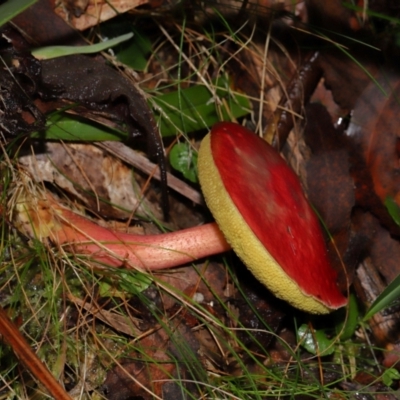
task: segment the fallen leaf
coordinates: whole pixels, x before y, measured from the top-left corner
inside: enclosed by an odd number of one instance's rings
[[[353,174],[357,189],[356,195],[358,204],[374,213],[392,234],[399,234],[400,230],[388,212],[384,204],[387,197],[393,198],[396,203],[400,206],[400,169],[398,147],[398,143],[400,139],[400,127],[396,120],[400,110],[397,94],[399,83],[399,76],[385,69],[377,78],[377,83],[371,82],[366,88],[356,103],[347,135],[353,147]]]
[[[158,220],[162,217],[160,210],[145,198],[132,170],[118,159],[91,144],[49,142],[43,143],[38,143],[32,149],[32,153],[19,158],[19,162],[26,168],[37,182],[50,182],[65,190],[82,201],[89,209],[105,218],[125,219],[130,218],[133,214],[145,216],[155,216]]]
[[[75,1],[67,1],[63,0],[64,6],[59,4],[55,8],[55,13],[75,28],[81,31],[91,27],[96,26],[101,22],[108,20],[118,15],[148,3],[148,0],[95,0]]]

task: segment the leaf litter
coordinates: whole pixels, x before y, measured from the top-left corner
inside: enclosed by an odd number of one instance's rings
[[[22,303],[12,293],[21,281],[25,283],[24,293],[33,288],[40,275],[52,285],[61,282],[58,306],[51,311],[51,322],[66,319],[60,331],[66,335],[64,342],[50,329],[46,334],[53,338],[44,346],[52,349],[53,359],[46,361],[59,375],[65,387],[74,398],[178,398],[227,397],[254,398],[254,389],[258,390],[257,397],[302,398],[307,393],[321,397],[324,390],[314,383],[321,382],[341,399],[361,390],[376,398],[379,392],[386,392],[386,398],[393,398],[399,380],[379,380],[383,370],[397,363],[398,311],[395,306],[376,316],[370,326],[371,335],[360,326],[356,333],[364,341],[368,339],[384,350],[374,352],[378,365],[368,365],[368,349],[358,348],[359,369],[347,380],[335,358],[345,355],[351,364],[351,356],[336,349],[333,357],[309,362],[310,355],[297,345],[292,315],[317,330],[324,325],[333,328],[328,321],[313,321],[274,299],[249,276],[234,255],[198,263],[169,272],[155,273],[148,288],[136,283],[135,271],[124,275],[106,267],[93,269],[89,260],[40,244],[35,237],[17,237],[11,229],[3,262],[14,266],[2,279],[2,305],[11,314],[17,303],[30,304],[31,291]],[[195,15],[188,32],[179,31],[173,19],[166,18],[166,27],[179,38],[189,39],[185,51],[194,61],[177,65],[178,52],[162,60],[152,57],[140,88],[153,90],[158,84],[157,71],[166,77],[190,78],[182,85],[197,85],[205,78],[211,82],[224,62],[235,90],[249,96],[253,111],[242,121],[255,131],[259,127],[276,127],[276,132],[267,129],[260,133],[269,138],[274,135],[287,158],[300,175],[309,198],[324,222],[327,230],[327,245],[344,291],[351,285],[362,307],[367,307],[398,274],[398,229],[385,206],[386,197],[398,200],[397,75],[393,65],[372,48],[366,52],[364,42],[388,52],[371,34],[375,20],[339,6],[320,5],[311,0],[307,5],[308,19],[298,10],[270,7],[272,37],[266,62],[263,58],[265,42],[259,41],[250,28],[250,41],[244,45],[244,30],[226,33],[222,28],[223,46],[207,50],[207,62],[194,52],[193,39],[204,40],[202,32],[196,33],[196,18],[203,21],[207,13]],[[49,172],[46,187],[89,215],[107,226],[117,219],[125,231],[139,219],[149,230],[170,229],[202,223],[210,218],[202,207],[194,206],[177,193],[168,193],[171,203],[170,222],[162,221],[167,210],[162,186],[130,172],[124,164],[104,153],[80,144],[58,145],[57,153],[49,152],[43,143],[27,140],[29,133],[43,129],[46,113],[66,106],[75,112],[108,121],[130,135],[129,145],[156,159],[163,172],[164,148],[173,143],[173,139],[161,142],[152,114],[141,92],[101,59],[82,56],[39,63],[30,57],[24,42],[12,28],[5,26],[1,54],[19,62],[1,71],[2,105],[1,130],[7,146],[15,140],[17,131],[21,136],[11,149],[21,154],[35,152],[38,156],[29,160],[32,175],[43,185],[41,159],[45,160]],[[310,43],[310,37],[301,33],[296,36],[291,27],[299,28],[309,21],[309,31],[318,22],[333,30],[340,28],[348,36],[327,47],[324,40],[312,42],[320,53],[311,66],[307,52],[298,57],[298,43]],[[15,185],[17,179],[34,195],[32,178],[27,181],[23,159],[11,167],[4,157],[4,188]],[[121,203],[113,197],[117,190],[100,179],[107,171],[111,184],[129,188],[120,198],[128,203]],[[93,358],[101,370],[101,382],[91,379],[89,372],[93,366]],[[295,393],[290,392],[297,373],[312,390],[300,386]],[[228,9],[226,20],[234,26],[232,15],[236,18],[243,9],[236,6]],[[332,96],[322,96],[323,88],[313,94],[321,75]],[[131,196],[140,187],[139,200],[146,210],[139,213]],[[54,269],[46,279],[43,257],[50,259]],[[46,298],[44,307],[51,307],[52,301],[39,292],[46,286],[36,285],[39,298]],[[37,330],[39,343],[42,323],[32,321],[30,330]],[[202,133],[182,132],[195,142]],[[26,311],[21,311],[28,327],[32,318]],[[88,148],[89,157],[77,152],[80,147]],[[337,110],[342,122],[325,110]],[[309,70],[311,77],[308,82],[300,72]],[[34,255],[29,268],[25,264],[29,254]],[[72,338],[80,344],[73,353]],[[15,396],[21,388],[17,385],[11,392]],[[153,29],[157,31],[160,21],[154,20]],[[259,101],[260,86],[263,91],[263,103]],[[9,379],[20,375],[13,369]],[[100,167],[108,159],[109,168]]]

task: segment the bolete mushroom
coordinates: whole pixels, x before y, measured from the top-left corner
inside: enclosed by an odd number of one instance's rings
[[[236,253],[259,281],[278,297],[307,312],[324,314],[345,305],[347,301],[336,285],[337,274],[330,265],[320,225],[304,194],[297,176],[278,153],[268,143],[240,125],[224,122],[215,125],[210,133],[203,139],[199,152],[198,162],[199,178],[207,204],[224,235]]]
[[[152,270],[173,267],[228,250],[232,247],[258,280],[270,289],[276,296],[285,300],[296,307],[311,313],[327,313],[346,304],[346,299],[336,286],[336,273],[328,262],[324,241],[318,221],[304,195],[297,177],[277,152],[269,145],[250,131],[234,123],[218,123],[203,140],[199,153],[199,177],[206,201],[220,228],[214,223],[166,234],[143,236],[117,232],[101,227],[88,219],[62,207],[50,195],[34,204],[31,199],[20,195],[17,207],[18,225],[26,232],[33,228],[31,234],[40,239],[47,238],[59,245],[65,245],[77,252],[90,255],[93,260],[112,266],[136,267],[147,270]]]

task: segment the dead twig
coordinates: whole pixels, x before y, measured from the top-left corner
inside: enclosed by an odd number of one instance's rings
[[[72,400],[71,398],[34,352],[26,340],[8,316],[4,309],[0,306],[0,332],[3,338],[3,340],[9,344],[18,358],[36,379],[41,382],[53,397],[58,400]]]

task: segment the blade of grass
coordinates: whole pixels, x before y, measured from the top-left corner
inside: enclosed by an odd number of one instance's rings
[[[117,45],[132,38],[134,34],[131,32],[120,36],[106,41],[91,45],[79,46],[50,46],[38,48],[32,51],[33,56],[40,60],[49,59],[76,54],[91,54],[103,51],[109,48]]]
[[[0,27],[13,18],[30,6],[37,2],[37,0],[9,0],[0,6]]]
[[[385,289],[375,300],[368,311],[363,319],[365,322],[369,319],[375,314],[391,304],[398,298],[400,297],[400,275],[398,275]]]

